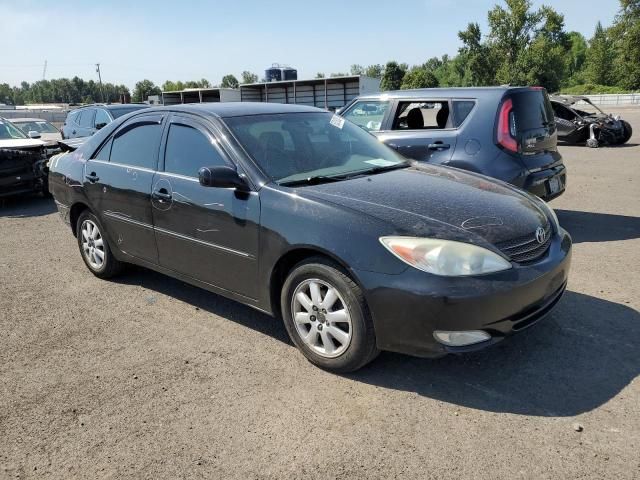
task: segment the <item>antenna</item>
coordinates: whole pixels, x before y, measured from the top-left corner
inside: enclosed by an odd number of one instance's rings
[[[100,88],[101,96],[101,100],[103,104],[104,102],[104,94],[102,80],[101,81],[100,63],[96,63],[96,72],[98,73]]]
[[[42,79],[45,80],[47,67],[47,61],[45,58],[43,70]]]

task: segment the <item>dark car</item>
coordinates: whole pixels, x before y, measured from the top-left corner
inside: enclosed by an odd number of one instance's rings
[[[98,105],[90,105],[70,111],[67,116],[61,131],[63,139],[86,137],[90,136],[119,117],[140,109],[149,107],[145,104],[103,104]]]
[[[37,192],[48,195],[48,184],[47,153],[45,143],[41,140],[29,138],[25,133],[6,119],[0,117],[0,197],[4,197],[26,193]]]
[[[481,349],[534,324],[553,308],[565,289],[570,264],[571,238],[559,225],[555,214],[543,201],[523,191],[481,175],[406,160],[360,128],[338,116],[310,107],[261,103],[222,103],[151,108],[114,121],[73,152],[58,156],[51,164],[50,186],[63,219],[70,224],[86,266],[99,278],[114,276],[125,262],[145,266],[283,318],[291,339],[310,361],[324,368],[342,372],[357,369],[373,359],[381,349],[428,356]]]
[[[594,148],[607,145],[619,145],[628,142],[632,135],[632,128],[630,124],[618,116],[605,113],[587,97],[583,96],[561,95],[554,95],[550,97],[558,132],[558,139],[569,144],[585,144],[590,147]],[[594,108],[596,112],[590,112],[574,107],[579,102],[583,102]]]
[[[375,135],[386,144],[396,149],[403,155],[418,161],[460,168],[497,178],[526,190],[548,201],[562,194],[566,183],[566,170],[557,147],[557,135],[552,108],[545,90],[537,87],[489,87],[485,88],[444,88],[394,91],[358,97],[345,107],[339,114]]]

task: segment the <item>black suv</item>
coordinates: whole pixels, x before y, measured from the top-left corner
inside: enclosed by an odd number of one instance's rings
[[[62,136],[65,139],[84,137],[90,136],[117,118],[137,110],[149,107],[145,104],[97,104],[87,106],[70,111],[61,130]]]
[[[342,109],[340,115],[362,127],[407,157],[420,161],[460,168],[496,178],[526,190],[546,200],[557,197],[564,192],[566,181],[566,170],[557,147],[557,133],[553,110],[546,91],[539,87],[489,87],[481,88],[420,89],[388,92],[358,97]]]

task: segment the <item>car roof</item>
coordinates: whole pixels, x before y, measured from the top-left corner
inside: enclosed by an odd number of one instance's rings
[[[19,117],[21,118],[12,118],[6,119],[13,123],[18,122],[43,122],[50,123],[48,120],[39,118],[23,117]]]
[[[82,109],[89,108],[100,108],[108,110],[126,107],[126,108],[135,107],[142,109],[143,108],[148,108],[149,106],[148,104],[134,103],[130,103],[126,104],[94,104],[84,105],[71,111],[78,111]]]
[[[531,87],[492,86],[494,87],[458,87],[413,89],[389,91],[372,94],[363,95],[358,97],[360,99],[378,99],[382,97],[393,99],[396,98],[417,98],[426,96],[447,98],[452,97],[476,97],[500,95],[508,91],[514,91],[527,90]]]
[[[170,111],[190,113],[224,118],[242,116],[269,114],[296,113],[311,113],[324,112],[326,111],[315,107],[291,104],[252,102],[217,102],[213,103],[187,104],[153,107],[149,111]]]

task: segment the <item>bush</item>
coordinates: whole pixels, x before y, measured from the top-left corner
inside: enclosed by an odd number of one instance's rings
[[[634,92],[626,90],[620,87],[614,86],[599,85],[590,83],[585,84],[577,85],[570,87],[566,87],[561,89],[562,94],[578,95],[599,94],[615,94],[634,93]]]

